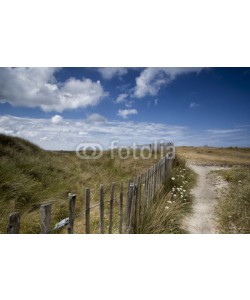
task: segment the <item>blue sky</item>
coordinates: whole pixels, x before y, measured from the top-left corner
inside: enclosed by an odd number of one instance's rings
[[[150,143],[156,140],[172,141],[179,145],[187,145],[202,146],[206,144],[213,146],[250,146],[250,68],[0,68],[0,132],[26,138],[46,149],[64,149],[73,150],[80,142],[98,142],[108,147],[112,140],[118,140],[120,144],[130,145],[133,141],[139,144]]]

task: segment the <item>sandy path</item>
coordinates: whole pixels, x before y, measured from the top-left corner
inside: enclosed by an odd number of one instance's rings
[[[197,165],[193,163],[189,163],[189,167],[191,167],[198,175],[197,184],[193,191],[194,197],[193,210],[191,214],[187,217],[185,219],[183,223],[183,229],[192,234],[212,234],[216,233],[216,223],[214,215],[214,208],[220,197],[221,191],[225,188],[227,184],[221,177],[214,174],[210,174],[211,171],[220,170],[225,168],[217,166]]]

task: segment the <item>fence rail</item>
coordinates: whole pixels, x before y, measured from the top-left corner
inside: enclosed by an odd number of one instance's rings
[[[69,213],[69,217],[61,221],[54,226],[54,228],[51,227],[51,221],[52,203],[43,204],[40,208],[40,221],[41,233],[47,234],[57,230],[64,226],[68,225],[68,234],[74,234],[74,221],[78,218],[84,218],[85,231],[86,235],[91,233],[91,210],[99,207],[99,224],[100,226],[99,231],[101,234],[105,234],[105,203],[109,203],[108,219],[106,223],[108,222],[108,234],[117,233],[121,234],[126,233],[136,233],[139,228],[143,215],[148,208],[150,204],[157,195],[162,187],[163,184],[171,174],[172,162],[173,160],[165,156],[158,162],[149,169],[146,173],[128,181],[127,189],[124,189],[123,182],[117,189],[117,185],[114,181],[111,186],[111,190],[109,200],[105,200],[104,186],[101,183],[99,193],[99,203],[91,206],[91,192],[90,188],[85,188],[84,199],[84,204],[83,211],[77,215],[75,213],[77,195],[69,193],[68,197]],[[20,216],[18,212],[10,213],[7,229],[7,234],[17,234],[20,230]],[[114,210],[115,204],[118,211],[119,219],[117,228],[114,228]],[[126,203],[124,203],[124,198],[126,198]],[[117,197],[117,193],[120,195]]]

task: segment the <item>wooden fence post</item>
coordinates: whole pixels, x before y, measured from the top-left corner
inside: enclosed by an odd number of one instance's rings
[[[142,186],[143,178],[142,174],[139,178],[138,191],[138,204],[139,210],[138,214],[139,218],[139,227],[141,223],[142,204]]]
[[[40,210],[40,221],[41,233],[43,234],[47,234],[51,232],[51,210],[52,204],[50,203],[46,204],[41,205]]]
[[[149,171],[147,171],[145,175],[144,186],[144,212],[147,206],[148,198],[148,181],[149,175],[148,177]]]
[[[100,188],[100,233],[103,234],[105,233],[104,215],[104,187],[101,183]]]
[[[130,190],[131,182],[129,178],[128,183],[127,191],[126,206],[125,219],[126,225],[126,229],[128,229],[129,223],[130,206],[130,197],[131,199]]]
[[[156,180],[157,168],[155,163],[154,167],[154,171],[153,175],[154,174],[153,183],[154,187],[153,185],[153,195],[152,200],[154,198],[156,191]]]
[[[137,184],[135,188],[135,233],[137,233],[140,224],[141,206],[141,182],[142,178],[140,175],[138,178]]]
[[[129,215],[128,228],[128,232],[129,234],[132,233],[133,225],[133,215],[135,199],[135,191],[136,189],[135,184],[136,184],[134,179],[134,182],[131,184],[130,189],[130,198],[129,202],[130,204],[129,209],[130,207],[129,211]]]
[[[69,210],[69,221],[68,232],[69,234],[73,234],[74,228],[75,209],[76,199],[76,194],[72,194],[70,193],[68,194]]]
[[[119,231],[120,234],[124,233],[123,232],[123,183],[121,183],[120,192],[119,206],[120,216]]]
[[[7,228],[7,234],[19,234],[20,226],[20,216],[18,212],[14,212],[16,213],[11,213],[9,217],[9,220]]]
[[[109,222],[109,234],[112,234],[113,218],[113,206],[114,202],[115,194],[116,183],[113,182],[111,188],[110,206]]]
[[[90,234],[90,188],[86,188],[85,191],[85,230],[86,234]]]

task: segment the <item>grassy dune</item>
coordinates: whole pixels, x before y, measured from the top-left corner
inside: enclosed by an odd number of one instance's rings
[[[77,192],[77,202],[76,213],[81,213],[83,205],[83,192],[86,187],[91,187],[91,205],[96,204],[99,200],[99,187],[100,183],[104,184],[106,201],[108,199],[112,182],[119,184],[124,181],[125,187],[128,179],[142,174],[160,158],[160,153],[148,159],[134,159],[132,154],[126,159],[120,159],[117,152],[114,159],[111,159],[111,152],[105,152],[102,159],[94,160],[83,160],[78,158],[74,152],[53,152],[45,151],[34,145],[20,138],[11,137],[0,134],[0,233],[6,232],[8,214],[16,210],[21,213],[21,233],[36,233],[40,232],[39,218],[39,208],[42,203],[49,201],[53,203],[52,210],[52,225],[65,218],[68,217],[68,207],[67,196],[69,192]],[[92,227],[94,231],[98,231],[98,226],[97,217],[99,213],[98,209],[91,210],[92,218]],[[83,233],[83,219],[76,219],[75,233]],[[118,206],[116,202],[115,211]]]

